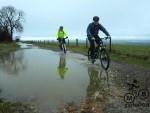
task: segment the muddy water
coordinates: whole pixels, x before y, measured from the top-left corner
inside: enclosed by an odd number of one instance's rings
[[[20,101],[25,103],[29,103],[37,106],[42,113],[50,113],[55,112],[56,109],[61,105],[72,101],[78,104],[86,98],[92,98],[95,102],[99,102],[99,104],[104,113],[125,113],[129,110],[124,107],[125,105],[124,99],[125,89],[126,89],[122,81],[126,81],[126,77],[120,79],[115,72],[110,71],[104,71],[98,64],[94,65],[89,62],[86,57],[79,54],[70,53],[64,54],[60,52],[55,52],[53,51],[40,49],[36,47],[32,47],[31,45],[22,45],[22,48],[25,48],[12,53],[7,54],[0,58],[0,88],[1,92],[0,97],[4,98],[8,100],[16,101]]]

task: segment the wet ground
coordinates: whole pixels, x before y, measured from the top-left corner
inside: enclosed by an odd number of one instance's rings
[[[93,112],[102,113],[150,113],[150,106],[149,87],[150,76],[147,74],[141,77],[138,73],[133,75],[126,73],[119,72],[118,70],[114,69],[112,64],[108,71],[103,70],[98,61],[94,64],[88,61],[87,57],[80,54],[68,52],[66,55],[62,53],[48,50],[40,49],[37,47],[32,47],[32,45],[21,44],[22,49],[12,53],[7,54],[0,58],[0,97],[12,101],[18,101],[35,105],[43,113],[56,113],[56,111],[61,111],[65,109],[63,108],[69,109],[69,106],[77,106],[74,110],[83,111],[86,113],[95,113]]]

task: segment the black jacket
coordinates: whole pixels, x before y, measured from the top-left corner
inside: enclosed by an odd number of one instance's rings
[[[107,31],[101,24],[95,25],[94,23],[90,23],[87,29],[87,35],[88,37],[92,37],[99,34],[100,29],[105,35],[110,36],[110,35]]]

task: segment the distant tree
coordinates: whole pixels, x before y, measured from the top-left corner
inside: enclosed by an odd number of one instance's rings
[[[4,28],[0,27],[0,42],[8,41],[12,41],[9,33],[6,28]]]
[[[6,36],[10,38],[9,41],[12,41],[13,37],[13,33],[16,32],[23,32],[23,27],[22,23],[24,22],[24,12],[20,10],[15,9],[13,6],[4,6],[6,7],[2,7],[0,10],[0,33],[3,37],[4,34],[6,34],[10,36]]]

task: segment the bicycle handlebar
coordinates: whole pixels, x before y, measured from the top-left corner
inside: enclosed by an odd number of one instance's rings
[[[110,36],[106,36],[108,37],[104,37],[100,39],[105,39],[105,40],[109,39],[109,50],[111,53],[111,37]]]
[[[109,36],[101,38],[102,39],[106,39],[106,40],[111,38],[112,37]]]
[[[63,39],[65,39],[69,38],[67,37],[65,38]]]

